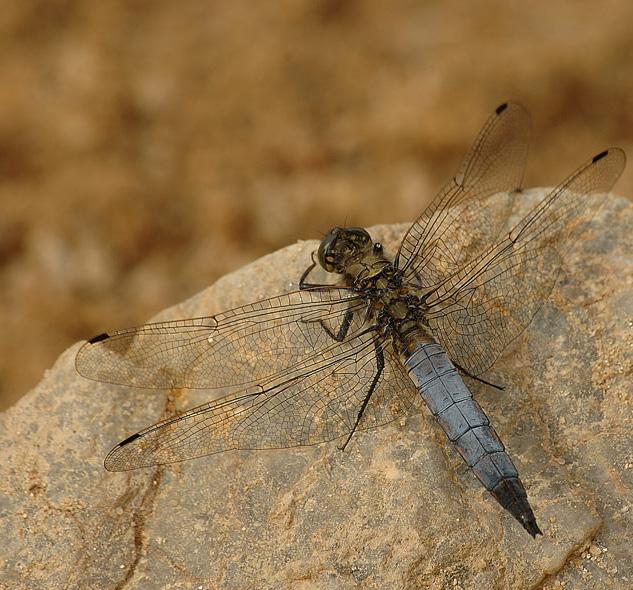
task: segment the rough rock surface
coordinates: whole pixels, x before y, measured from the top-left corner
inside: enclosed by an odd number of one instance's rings
[[[484,491],[448,444],[426,411],[377,430],[357,434],[345,453],[332,444],[293,450],[227,453],[167,467],[112,474],[102,468],[102,458],[113,444],[170,411],[203,401],[205,392],[150,392],[97,384],[76,375],[73,360],[79,346],[70,348],[29,395],[0,416],[0,587],[13,589],[102,588],[298,588],[302,589],[393,588],[624,588],[633,585],[633,557],[630,540],[633,523],[633,412],[631,385],[633,345],[633,206],[613,196],[564,266],[556,291],[523,335],[488,376],[506,385],[504,393],[471,384],[517,464],[545,536],[534,541]],[[203,315],[294,288],[316,242],[302,242],[270,255],[222,279],[201,294],[161,314],[162,319]],[[370,229],[392,254],[404,226]],[[538,190],[521,196],[521,207],[533,200]]]

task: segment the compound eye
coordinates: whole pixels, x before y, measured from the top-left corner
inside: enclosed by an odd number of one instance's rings
[[[332,272],[333,268],[332,264],[334,261],[332,254],[332,250],[334,249],[336,242],[339,229],[334,227],[323,239],[318,249],[317,255],[319,263],[323,268],[329,272]]]
[[[371,238],[368,232],[363,228],[350,228],[347,230],[355,243],[366,243],[371,241]]]

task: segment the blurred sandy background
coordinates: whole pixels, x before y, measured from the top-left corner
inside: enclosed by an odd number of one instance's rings
[[[76,341],[107,329],[142,323],[153,314],[211,284],[216,278],[259,256],[300,239],[316,238],[336,223],[365,225],[412,220],[442,182],[452,173],[480,125],[498,103],[510,97],[524,103],[532,113],[535,131],[526,185],[551,185],[603,147],[619,144],[633,154],[633,3],[624,0],[526,3],[488,0],[477,2],[286,0],[270,2],[236,1],[156,1],[3,0],[0,21],[0,407],[6,407],[37,382],[62,350]],[[629,196],[633,188],[633,168],[631,164],[616,191]]]

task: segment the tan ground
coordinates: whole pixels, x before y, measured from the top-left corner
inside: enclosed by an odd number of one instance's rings
[[[411,220],[456,165],[480,124],[496,104],[510,97],[525,103],[534,117],[534,146],[526,185],[552,185],[593,153],[608,145],[633,146],[633,4],[624,1],[531,3],[508,13],[507,2],[321,1],[286,0],[274,2],[143,1],[4,0],[0,20],[0,408],[31,388],[61,351],[75,341],[105,329],[142,322],[157,311],[212,283],[217,277],[265,253],[303,238],[314,238],[334,224],[371,224]],[[615,191],[628,196],[633,190],[633,169],[630,165]]]

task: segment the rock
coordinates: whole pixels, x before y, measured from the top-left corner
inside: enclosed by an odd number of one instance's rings
[[[597,546],[593,544],[589,546],[589,552],[592,557],[596,557],[601,555],[602,553],[601,549]]]
[[[227,453],[171,466],[112,474],[102,468],[102,459],[114,443],[160,418],[168,406],[188,407],[210,397],[203,392],[152,392],[98,384],[77,376],[73,363],[78,344],[64,353],[35,389],[1,416],[0,513],[2,587],[15,589],[100,588],[327,588],[487,588],[580,587],[584,588],[625,587],[633,577],[633,558],[630,542],[633,469],[624,469],[633,456],[633,411],[630,388],[633,346],[633,206],[613,196],[568,258],[556,290],[526,332],[495,367],[489,378],[506,384],[504,393],[470,383],[517,464],[544,535],[535,541],[478,484],[425,411],[376,430],[356,434],[345,453],[332,444],[289,450]],[[161,319],[205,315],[293,288],[317,243],[312,241],[289,246],[221,279],[209,289],[161,314]],[[369,230],[392,255],[405,226],[380,227]],[[543,192],[528,191],[519,199],[522,209]],[[578,553],[589,546],[588,560]]]

